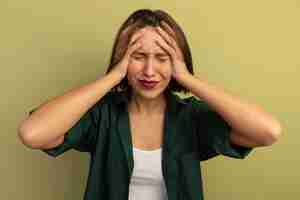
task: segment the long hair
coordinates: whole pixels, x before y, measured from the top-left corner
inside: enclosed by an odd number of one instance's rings
[[[162,10],[139,9],[131,14],[121,26],[118,31],[114,42],[109,65],[106,74],[107,74],[112,70],[114,66],[120,62],[125,54],[132,35],[137,31],[142,28],[146,26],[154,26],[152,27],[160,26],[164,30],[170,35],[174,35],[174,38],[183,54],[184,60],[188,70],[192,74],[194,74],[193,69],[193,65],[191,53],[187,40],[184,33],[178,24],[169,14]],[[189,91],[178,83],[173,77],[166,89],[166,93],[167,92],[173,91],[178,92],[188,93]],[[127,78],[123,78],[118,85],[111,89],[114,91],[125,90],[129,92],[131,91],[131,87],[129,86]],[[175,35],[161,25],[162,22],[165,22],[171,28]]]

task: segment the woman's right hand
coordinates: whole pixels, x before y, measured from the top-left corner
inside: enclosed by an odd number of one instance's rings
[[[112,70],[119,73],[122,78],[126,77],[128,67],[130,59],[132,53],[138,49],[141,45],[138,40],[142,37],[142,33],[140,32],[138,33],[132,34],[134,35],[130,38],[130,41],[128,45],[125,53],[124,55],[118,63],[115,66],[114,65]],[[121,35],[120,40],[121,40],[119,46],[118,44],[117,48],[126,48],[124,45],[123,45],[126,40],[127,39],[123,37],[126,36],[126,31]],[[122,49],[117,49],[117,51],[122,52]]]

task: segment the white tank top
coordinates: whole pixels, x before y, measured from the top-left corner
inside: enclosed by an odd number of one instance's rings
[[[133,147],[133,151],[134,163],[133,173],[130,181],[129,190],[129,200],[167,200],[167,196],[163,178],[162,173],[161,159],[162,149],[150,150],[143,150]]]

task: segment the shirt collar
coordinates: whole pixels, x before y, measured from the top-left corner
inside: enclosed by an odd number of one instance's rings
[[[178,104],[182,104],[183,105],[188,103],[186,102],[178,96],[178,95],[171,91],[166,93],[167,100],[167,104],[168,108],[171,112],[175,112]],[[117,105],[122,104],[128,104],[129,100],[130,99],[129,94],[124,91],[120,91],[116,99],[115,97],[115,102]]]

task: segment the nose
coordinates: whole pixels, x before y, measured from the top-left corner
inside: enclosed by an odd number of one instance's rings
[[[150,77],[154,75],[154,66],[153,61],[150,57],[149,60],[148,58],[144,66],[144,70],[142,71],[144,71],[144,75]]]

